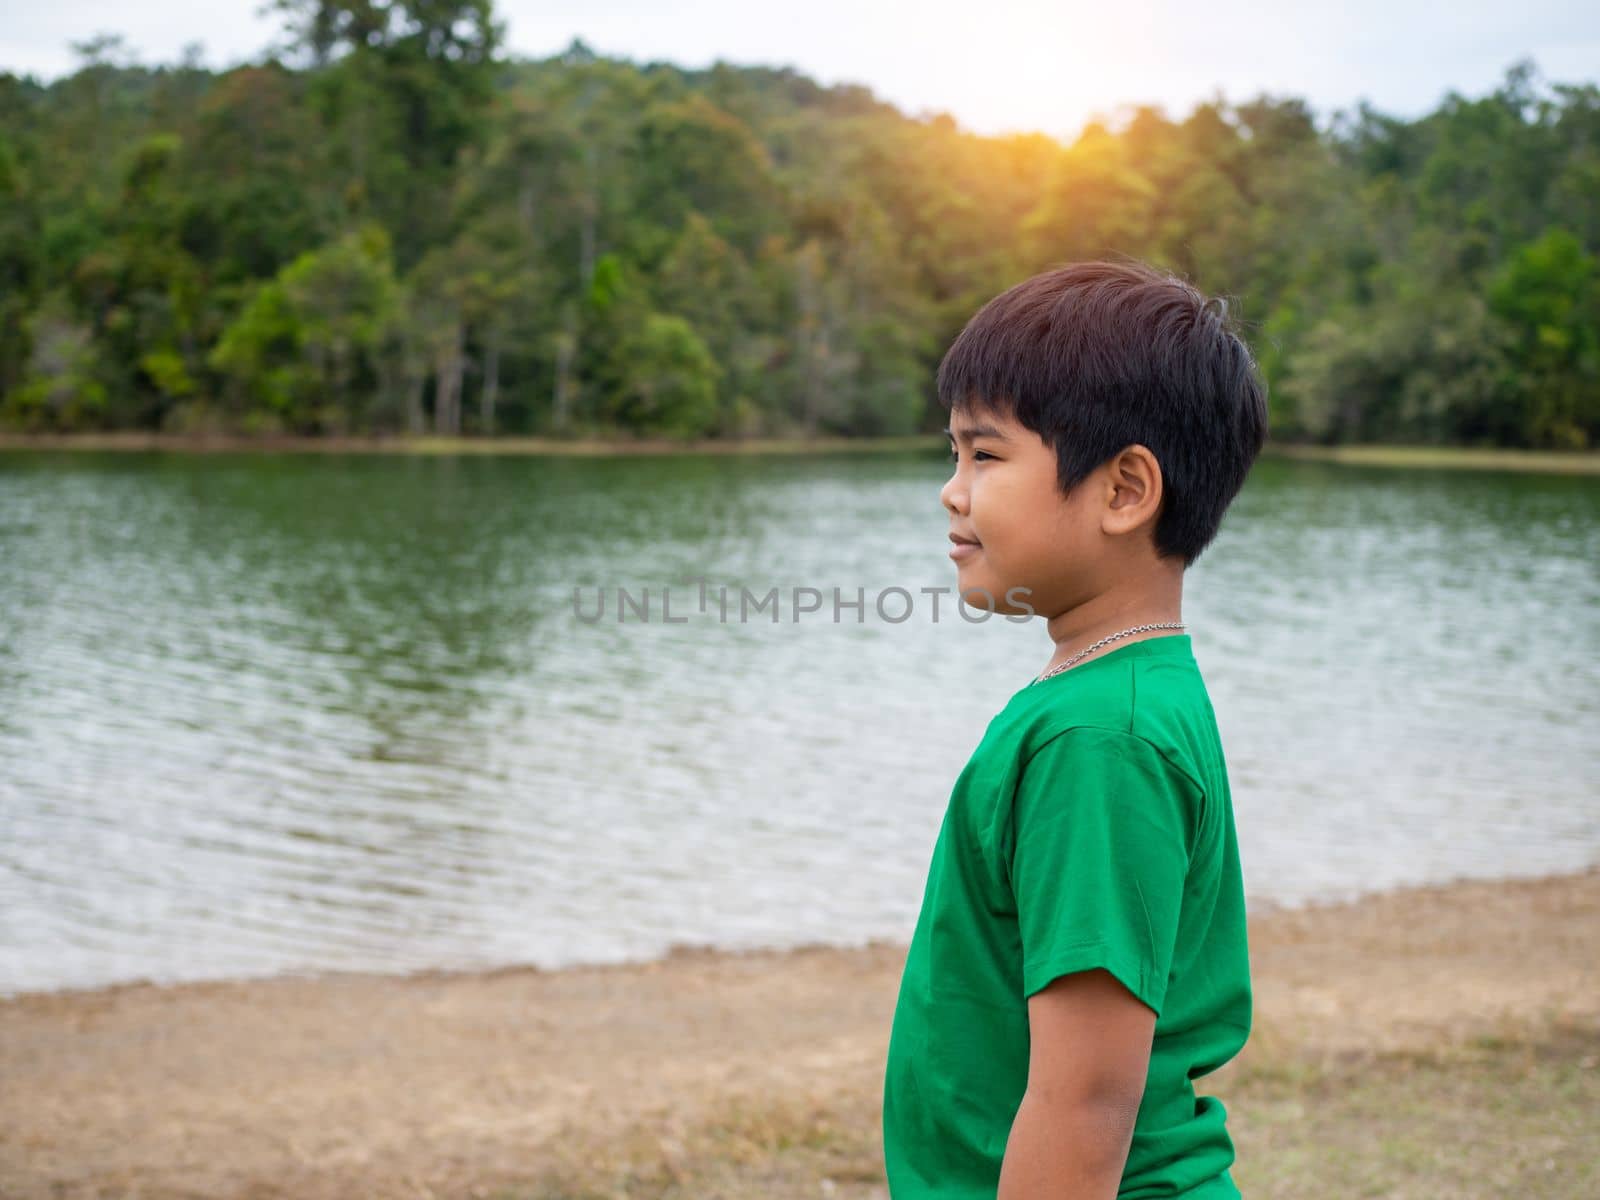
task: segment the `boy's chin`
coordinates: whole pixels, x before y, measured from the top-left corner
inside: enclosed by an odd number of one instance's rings
[[[1034,609],[1027,603],[1031,594],[1028,588],[1003,583],[986,577],[978,572],[962,572],[958,577],[956,592],[969,608],[976,611],[989,611],[996,615],[1033,615]],[[1007,598],[1008,589],[1012,594],[1012,598]]]

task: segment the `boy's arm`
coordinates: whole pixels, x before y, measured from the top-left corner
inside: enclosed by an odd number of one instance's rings
[[[1105,970],[1095,969],[1062,975],[1029,997],[1030,1057],[1028,1082],[1007,1141],[996,1200],[1114,1200],[1120,1184],[1147,1075],[1156,1014]]]
[[[1203,793],[1148,741],[1126,731],[1077,726],[1050,738],[1029,755],[1013,797],[1010,878],[1017,914],[1030,1035],[1029,1078],[1007,1142],[997,1200],[1114,1200],[1126,1168],[1173,959]]]

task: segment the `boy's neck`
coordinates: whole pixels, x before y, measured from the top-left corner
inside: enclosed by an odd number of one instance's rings
[[[1139,580],[1137,585],[1110,589],[1081,604],[1047,619],[1047,630],[1059,654],[1075,653],[1103,638],[1136,626],[1181,622],[1183,571],[1160,571],[1153,577]],[[1119,639],[1114,645],[1124,645],[1150,637],[1170,636],[1181,631],[1151,630]]]

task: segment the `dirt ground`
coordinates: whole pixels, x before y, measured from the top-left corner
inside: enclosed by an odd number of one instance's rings
[[[676,1196],[881,1197],[880,1076],[905,947],[878,943],[862,949],[731,954],[694,951],[631,966],[385,977],[349,975],[31,994],[0,1001],[0,1197],[202,1197],[291,1198]],[[1600,1140],[1600,867],[1578,875],[1405,889],[1349,904],[1264,913],[1250,923],[1256,1024],[1244,1054],[1198,1086],[1226,1101],[1240,1153],[1238,1179],[1274,1196],[1446,1195],[1403,1180],[1438,1180],[1443,1169],[1474,1173],[1453,1195],[1571,1195]],[[1345,1137],[1377,1137],[1382,1178],[1328,1192],[1327,1170],[1356,1171]],[[1554,1191],[1530,1190],[1531,1172],[1548,1172]],[[1496,1133],[1516,1142],[1514,1155],[1485,1140]],[[1442,1154],[1440,1140],[1458,1137],[1467,1151]],[[1462,1088],[1476,1089],[1471,1106],[1452,1104]]]

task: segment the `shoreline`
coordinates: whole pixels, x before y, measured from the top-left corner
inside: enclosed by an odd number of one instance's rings
[[[508,1200],[634,1195],[882,1198],[879,1130],[882,1065],[905,946],[875,941],[864,946],[725,951],[680,947],[650,962],[372,975],[355,973],[22,993],[0,1004],[0,1193],[9,1197],[172,1196],[326,1197],[477,1196]],[[1377,1102],[1436,1076],[1447,1116],[1450,1096],[1511,1071],[1525,1089],[1554,1087],[1540,1071],[1578,1071],[1574,1086],[1590,1087],[1600,1046],[1600,865],[1575,874],[1423,885],[1260,913],[1249,921],[1256,1016],[1245,1051],[1199,1086],[1227,1102],[1245,1164],[1270,1169],[1271,1117],[1305,1110],[1307,1087]]]
[[[432,435],[296,435],[172,434],[138,431],[63,434],[0,432],[0,450],[207,453],[284,453],[441,455],[590,456],[711,454],[754,455],[853,452],[938,452],[946,441],[939,433],[881,437],[777,437],[691,440],[523,437],[440,437]],[[1331,446],[1268,442],[1261,457],[1362,466],[1492,470],[1583,475],[1600,474],[1600,451],[1562,451],[1371,444]]]
[[[656,438],[636,439],[406,435],[344,435],[310,436],[280,434],[252,436],[231,434],[185,435],[134,431],[70,434],[21,434],[0,431],[0,450],[37,450],[206,453],[301,453],[439,455],[575,456],[810,453],[839,451],[934,450],[943,445],[942,435],[854,438],[837,436],[680,440]]]
[[[580,961],[551,966],[527,963],[450,967],[423,967],[408,971],[373,969],[289,969],[265,975],[232,975],[190,979],[162,980],[142,976],[102,983],[0,992],[0,1012],[8,1003],[49,1000],[86,1001],[120,992],[150,990],[177,992],[189,989],[285,984],[335,985],[356,981],[369,985],[424,983],[462,983],[517,975],[556,976],[575,972],[628,974],[680,963],[759,959],[773,961],[819,955],[904,955],[909,944],[893,938],[872,937],[853,943],[804,942],[786,946],[733,947],[702,943],[674,942],[658,955],[612,961]],[[1340,913],[1386,897],[1451,892],[1459,888],[1526,884],[1600,876],[1600,861],[1571,871],[1476,877],[1459,876],[1441,881],[1365,890],[1349,896],[1310,899],[1289,903],[1261,899],[1251,904],[1248,919],[1251,930],[1260,922],[1278,923],[1300,914]]]

